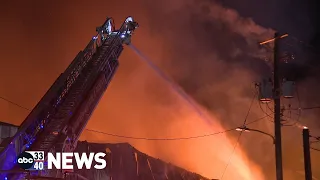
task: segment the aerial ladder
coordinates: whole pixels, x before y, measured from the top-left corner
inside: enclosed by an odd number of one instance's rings
[[[80,51],[72,62],[67,68],[57,79],[46,93],[22,123],[17,132],[8,142],[0,153],[0,180],[23,179],[26,173],[15,173],[13,176],[11,172],[20,172],[16,160],[18,155],[24,151],[44,151],[46,155],[49,152],[73,152],[77,144],[78,140],[100,99],[107,88],[116,71],[119,64],[118,59],[123,49],[123,44],[131,44],[131,37],[138,26],[138,23],[134,21],[132,17],[127,17],[119,29],[116,29],[112,18],[107,18],[105,22],[100,27],[96,28],[97,35],[93,37],[83,51]],[[60,178],[64,176],[65,172],[58,170],[52,170],[48,171],[36,171],[32,173],[36,176],[40,176],[56,178]]]

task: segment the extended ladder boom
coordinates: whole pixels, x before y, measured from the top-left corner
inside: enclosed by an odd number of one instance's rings
[[[129,16],[119,29],[115,29],[112,18],[108,18],[102,26],[96,29],[98,34],[94,36],[85,49],[79,53],[66,70],[62,73],[43,97],[23,122],[18,131],[12,139],[0,153],[0,170],[11,170],[16,169],[16,164],[15,160],[20,153],[26,150],[30,150],[50,152],[62,152],[66,151],[71,152],[73,151],[79,138],[89,119],[115,73],[118,66],[118,59],[123,49],[123,44],[129,44],[131,41],[131,37],[138,24]],[[46,176],[58,177],[62,177],[62,172],[55,171],[55,172],[47,172]],[[2,173],[0,179],[5,179],[6,174]],[[16,175],[14,179],[18,179]]]

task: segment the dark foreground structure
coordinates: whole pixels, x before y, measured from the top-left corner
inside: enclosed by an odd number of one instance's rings
[[[75,152],[106,152],[107,154],[106,161],[107,159],[107,169],[103,170],[75,170],[75,172],[89,179],[96,180],[208,180],[210,179],[201,176],[160,160],[147,155],[139,151],[129,144],[125,143],[114,144],[104,143],[106,144],[89,143],[85,141],[83,142],[78,142],[77,149],[76,147]]]
[[[65,179],[70,180],[74,180],[78,179],[85,180],[209,180],[209,179],[181,168],[165,162],[159,159],[154,158],[143,153],[136,149],[128,143],[120,143],[116,144],[104,143],[105,144],[97,143],[92,143],[84,141],[79,141],[76,148],[73,152],[80,152],[78,153],[87,152],[85,153],[94,152],[106,152],[107,169],[101,170],[94,170],[96,169],[88,170],[73,170],[76,176],[67,178]],[[8,140],[12,137],[19,127],[11,124],[5,123],[0,122],[0,147]],[[82,176],[83,178],[79,178],[78,174]],[[75,168],[77,167],[75,163],[74,165]]]

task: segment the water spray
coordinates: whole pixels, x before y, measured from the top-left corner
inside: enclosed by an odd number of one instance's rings
[[[129,45],[129,46],[143,61],[147,63],[147,65],[155,71],[158,76],[168,83],[177,94],[183,99],[196,111],[198,115],[208,123],[211,125],[212,122],[210,118],[204,114],[198,104],[194,101],[192,97],[191,97],[176,83],[170,78],[155,64],[146,56],[140,51],[132,44]]]

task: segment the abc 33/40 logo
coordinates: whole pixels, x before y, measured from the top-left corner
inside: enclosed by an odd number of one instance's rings
[[[29,170],[43,170],[44,168],[44,152],[42,151],[25,151],[20,154],[17,159],[17,162],[22,169]]]

